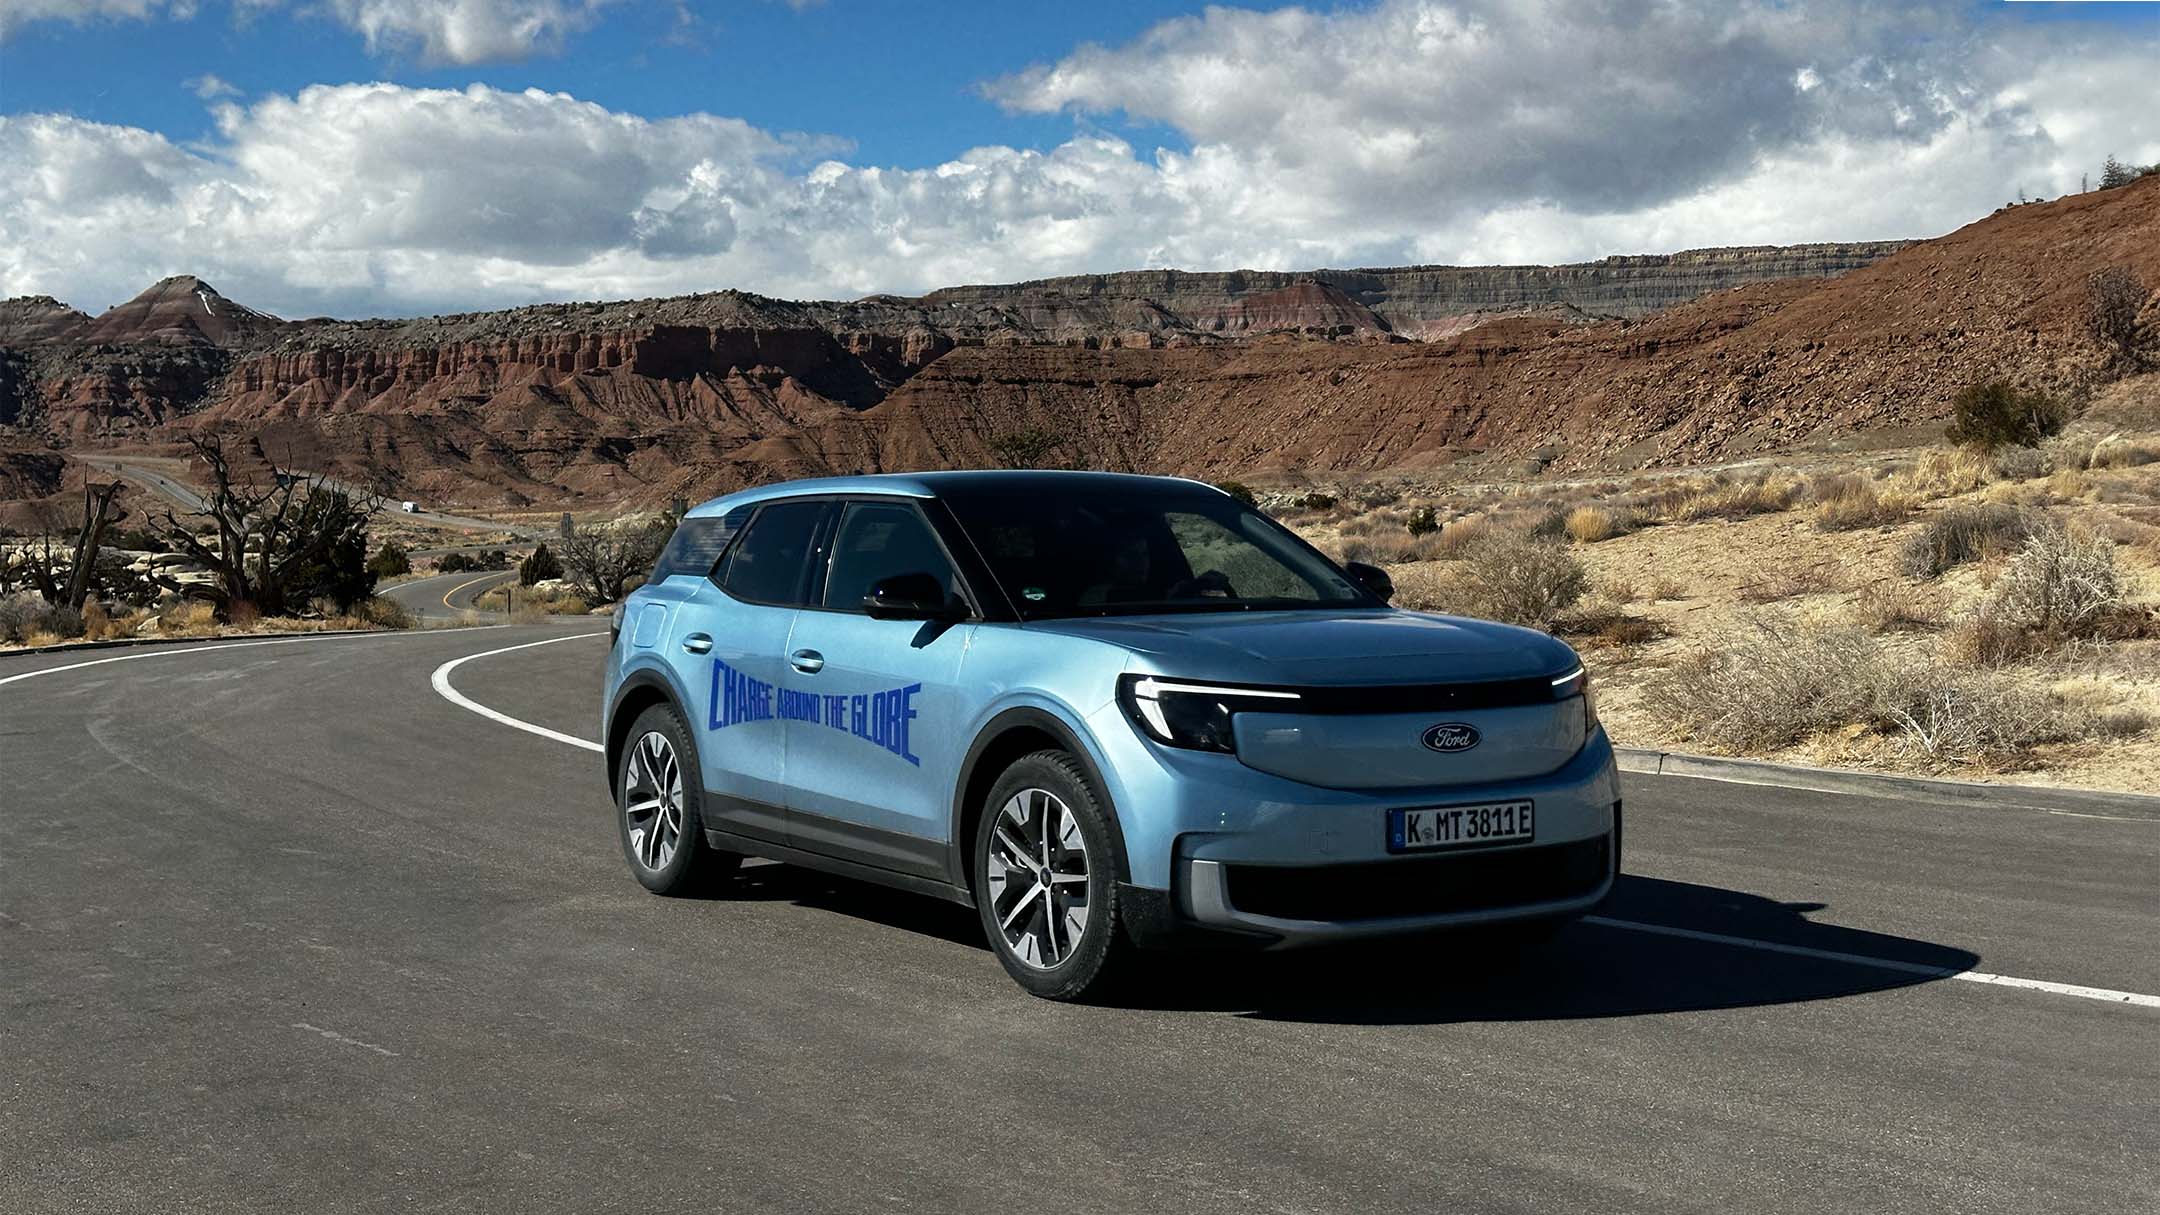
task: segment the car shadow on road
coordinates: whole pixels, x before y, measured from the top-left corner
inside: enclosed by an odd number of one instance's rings
[[[1731,889],[1624,875],[1595,919],[1570,926],[1545,945],[1519,951],[1486,948],[1475,934],[1452,934],[1241,958],[1214,956],[1151,969],[1159,972],[1118,1002],[1131,1007],[1235,1012],[1255,1018],[1339,1024],[1414,1024],[1585,1019],[1776,1005],[1838,998],[1932,982],[1977,964],[1978,955],[1957,947],[1813,921],[1823,903],[1784,903]],[[1880,965],[1759,948],[1652,930],[1659,928],[1882,961]]]
[[[1585,1019],[1751,1007],[1832,999],[1928,983],[1975,966],[1979,955],[1954,946],[1817,922],[1809,917],[1829,909],[1819,903],[1785,903],[1726,888],[1624,875],[1594,920],[1570,926],[1548,943],[1522,950],[1493,949],[1477,933],[1461,932],[1280,952],[1212,950],[1140,954],[1134,974],[1099,1004],[1138,1010],[1213,1012],[1289,1021],[1372,1025]],[[886,890],[785,865],[751,864],[730,883],[725,898],[785,901],[932,937],[988,953],[977,917],[971,909],[927,898],[896,897]],[[1887,963],[1876,965],[1675,935],[1702,934]]]

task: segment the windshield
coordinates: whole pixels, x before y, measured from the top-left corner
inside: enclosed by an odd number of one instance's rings
[[[1126,484],[1040,490],[954,489],[941,494],[984,558],[1002,590],[1024,618],[1248,610],[1286,610],[1380,605],[1329,561],[1267,517],[1207,487],[1166,485],[1161,490],[1135,490]]]

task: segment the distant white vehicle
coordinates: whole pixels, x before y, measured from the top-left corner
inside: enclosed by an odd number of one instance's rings
[[[401,502],[400,507],[401,511],[405,513],[418,513],[418,508],[416,502],[408,500]]]

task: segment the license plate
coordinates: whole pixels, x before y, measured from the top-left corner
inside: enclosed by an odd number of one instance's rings
[[[1528,841],[1534,837],[1534,806],[1531,800],[1456,806],[1389,810],[1388,815],[1388,849],[1392,852],[1420,851]]]

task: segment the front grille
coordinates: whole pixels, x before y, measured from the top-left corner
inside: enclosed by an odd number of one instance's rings
[[[1502,851],[1475,851],[1445,856],[1406,858],[1380,862],[1310,867],[1225,865],[1230,906],[1244,913],[1296,920],[1349,921],[1456,913],[1547,902],[1585,895],[1596,889],[1609,873],[1609,836],[1591,840]]]

